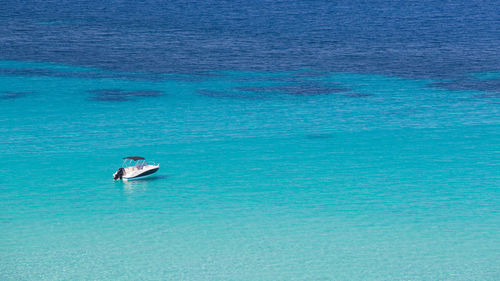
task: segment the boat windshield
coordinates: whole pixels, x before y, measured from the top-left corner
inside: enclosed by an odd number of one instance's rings
[[[125,157],[122,166],[122,168],[132,167],[136,167],[137,169],[141,169],[146,166],[149,165],[159,165],[152,161],[146,161],[145,158],[141,157]],[[140,158],[138,159],[133,159],[135,158]]]
[[[125,159],[122,165],[123,168],[134,166],[138,167],[142,167],[146,165],[146,161],[144,160],[138,160],[136,161],[132,159],[127,159],[129,158]]]

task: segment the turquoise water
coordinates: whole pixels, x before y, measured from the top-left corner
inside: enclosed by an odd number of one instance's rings
[[[157,75],[152,79],[143,79],[140,73],[125,73],[50,63],[0,61],[0,68],[11,70],[0,75],[0,145],[3,165],[0,180],[0,280],[369,280],[498,280],[500,276],[500,173],[500,120],[498,95],[474,90],[452,90],[436,87],[441,81],[356,73],[320,72],[310,69],[286,72],[254,72],[218,71],[200,75]],[[139,155],[161,163],[161,170],[151,179],[132,182],[113,182],[112,175],[121,164],[121,156]],[[471,79],[495,79],[498,72],[470,74]]]

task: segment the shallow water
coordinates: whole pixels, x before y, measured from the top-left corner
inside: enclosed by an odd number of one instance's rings
[[[497,97],[481,97],[481,92],[444,90],[432,87],[434,81],[351,73],[326,73],[297,79],[301,71],[276,73],[224,72],[198,79],[169,79],[150,81],[102,78],[62,77],[55,75],[4,75],[0,77],[3,93],[0,129],[2,133],[3,175],[0,183],[2,236],[0,256],[2,279],[175,279],[202,280],[225,279],[309,280],[314,279],[497,279],[500,269],[496,262],[499,249],[499,121]],[[112,181],[111,175],[121,163],[120,158],[129,155],[141,155],[161,163],[162,167],[156,176],[147,180],[123,183]],[[333,93],[318,93],[310,84],[323,87],[335,86]],[[66,67],[69,72],[91,72],[96,70]],[[24,70],[22,64],[8,60],[2,63]],[[216,91],[227,95],[207,95],[199,91]],[[45,71],[46,65],[36,64],[37,68]]]

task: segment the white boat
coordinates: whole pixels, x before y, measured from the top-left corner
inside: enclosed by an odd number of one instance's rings
[[[121,179],[126,180],[130,180],[142,178],[151,175],[159,170],[160,164],[152,162],[146,162],[145,158],[137,156],[130,156],[124,158],[123,157],[124,161],[121,167],[113,175],[113,180],[119,180]]]

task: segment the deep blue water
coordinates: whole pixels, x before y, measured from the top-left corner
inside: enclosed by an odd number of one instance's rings
[[[465,73],[498,70],[500,63],[498,48],[500,44],[500,18],[498,1],[356,1],[105,1],[22,1],[5,1],[0,9],[0,48],[4,59],[44,61],[103,67],[110,70],[185,73],[216,70],[287,70],[301,68],[311,68],[330,71],[365,73],[377,73],[410,77],[451,78],[461,77]]]
[[[500,5],[495,1],[22,1],[3,1],[0,6],[0,144],[2,167],[0,174],[0,280],[500,280],[500,124]],[[126,155],[140,155],[162,164],[157,176],[145,181],[113,182],[111,176]]]

